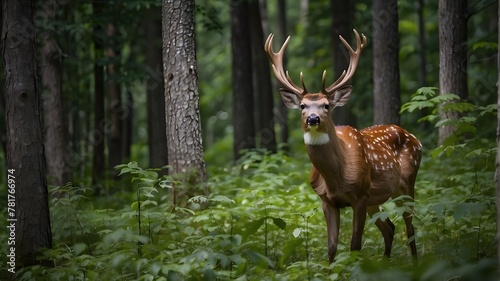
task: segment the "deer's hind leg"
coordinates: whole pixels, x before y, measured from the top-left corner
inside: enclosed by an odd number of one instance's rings
[[[384,252],[384,256],[390,257],[393,241],[394,237],[395,225],[391,222],[389,218],[388,218],[384,220],[378,219],[374,222],[382,234],[384,240],[385,248]],[[367,211],[370,217],[373,217],[373,215],[380,211],[379,206],[377,205],[375,206],[368,206]]]

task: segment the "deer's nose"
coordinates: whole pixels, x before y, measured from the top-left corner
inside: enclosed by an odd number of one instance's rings
[[[307,125],[314,126],[319,125],[320,123],[320,117],[315,113],[310,113],[312,114],[308,115],[307,120],[306,118]]]

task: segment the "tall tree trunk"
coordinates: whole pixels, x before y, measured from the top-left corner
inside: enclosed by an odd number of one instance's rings
[[[231,36],[232,58],[232,78],[233,100],[233,117],[234,137],[233,152],[235,160],[239,158],[241,150],[255,148],[255,130],[253,114],[254,113],[253,104],[253,98],[251,52],[251,44],[249,34],[250,32],[248,14],[249,10],[247,1],[232,0],[231,11]]]
[[[283,148],[286,152],[288,149],[288,142],[289,134],[288,123],[288,119],[287,115],[288,111],[284,104],[280,99],[277,103],[277,121],[280,129],[279,133],[280,137],[280,141],[283,146]],[[279,34],[282,39],[281,42],[284,42],[285,38],[288,36],[287,31],[286,6],[285,0],[278,0],[278,24]],[[287,58],[286,53],[283,58],[283,66],[286,70],[287,62]]]
[[[417,5],[418,25],[418,47],[419,69],[419,76],[418,74],[419,87],[423,87],[427,85],[426,78],[426,51],[425,34],[426,30],[425,30],[424,7],[425,7],[424,0],[418,0],[416,4]],[[420,129],[428,131],[432,129],[429,122],[420,122],[419,125]],[[420,118],[422,118],[430,114],[429,110],[423,109],[419,112]]]
[[[119,48],[114,38],[118,36],[116,28],[114,24],[108,22],[106,33],[108,37],[108,46],[105,51],[106,58],[112,62],[106,66],[107,76],[107,86],[109,101],[109,109],[110,129],[108,137],[108,168],[110,172],[116,176],[119,174],[115,171],[114,167],[122,163],[123,129],[123,113],[120,84],[118,80],[118,74]]]
[[[6,155],[6,133],[7,135],[5,124],[6,126],[6,122],[5,118],[6,114],[5,109],[5,91],[3,90],[0,93],[0,140],[2,148],[4,155]],[[0,35],[3,34],[3,9],[4,8],[0,9]],[[0,88],[2,89],[6,89],[4,88],[5,86],[4,82],[5,77],[3,77],[0,81]],[[0,60],[0,71],[4,73],[4,62],[3,58],[1,62]],[[4,50],[4,43],[3,36],[0,42],[0,50]]]
[[[134,106],[134,101],[130,89],[127,89],[125,93],[125,100],[123,108],[123,116],[122,114],[123,122],[122,147],[122,162],[126,163],[130,161],[131,153],[131,148],[133,141],[132,137],[133,135]]]
[[[44,91],[42,96],[43,100],[45,133],[45,139],[44,143],[45,149],[45,153],[51,156],[46,158],[47,164],[47,170],[49,178],[49,184],[61,186],[64,185],[71,180],[71,170],[68,162],[67,151],[68,146],[66,125],[64,121],[63,101],[62,92],[62,78],[63,58],[62,53],[52,32],[47,31],[42,35],[41,61],[41,65],[40,69]],[[58,4],[54,4],[54,6],[50,5],[50,8],[43,11],[46,15],[45,20],[54,22]]]
[[[467,0],[439,0],[439,5],[438,9],[439,17],[439,47],[440,53],[439,72],[440,94],[452,93],[457,95],[462,99],[468,99],[467,78],[467,48],[466,44],[467,36],[467,18],[466,14],[467,4]],[[439,144],[443,144],[444,141],[454,134],[455,127],[448,125],[439,128]],[[458,119],[459,115],[455,112],[440,110],[440,119]]]
[[[199,99],[195,39],[194,13],[195,5],[194,0],[163,0],[163,69],[165,85],[165,110],[166,114],[168,154],[169,158],[170,174],[181,175],[185,184],[196,184],[205,182],[206,177],[205,164],[203,158],[203,152],[199,105]],[[175,205],[181,193],[175,186],[172,190],[172,200]],[[205,194],[209,193],[205,184]]]
[[[254,103],[259,106],[255,106],[255,118],[258,146],[276,153],[276,140],[274,128],[275,124],[273,109],[274,107],[271,78],[268,59],[263,49],[264,43],[262,26],[260,13],[259,0],[252,0],[249,4],[249,23],[251,42],[251,46],[253,66],[253,75]]]
[[[339,35],[340,35],[349,42],[351,42],[353,31],[354,4],[354,0],[347,0],[341,1],[335,0],[331,0],[332,12],[332,31],[331,35],[332,39],[333,55],[333,63],[334,77],[339,77],[343,71],[348,69],[349,64],[349,55],[343,44],[339,40]],[[352,103],[347,103],[345,106],[337,108],[333,112],[333,119],[337,125],[345,125],[356,126],[356,120],[355,116],[352,112]]]
[[[495,179],[496,189],[497,223],[497,240],[500,236],[500,176],[500,114],[497,114],[497,143],[496,166],[496,170]],[[498,7],[498,30],[497,28],[498,36],[497,38],[498,42],[498,46],[500,46],[500,0],[499,0]],[[497,84],[497,112],[500,112],[500,84]],[[498,48],[497,60],[498,80],[496,81],[500,81],[500,48]],[[497,243],[497,257],[500,269],[500,243]]]
[[[95,55],[94,72],[94,127],[90,136],[89,139],[93,147],[93,160],[92,185],[96,187],[96,193],[99,193],[102,186],[103,174],[105,167],[105,159],[104,155],[105,147],[105,133],[104,129],[106,125],[104,106],[105,99],[104,92],[104,70],[103,66],[100,62],[103,56],[103,43],[101,39],[104,31],[101,25],[98,23],[94,30],[94,51]],[[100,17],[103,9],[101,2],[93,2],[93,13],[96,17]]]
[[[27,266],[39,263],[37,258],[43,248],[52,248],[52,237],[49,212],[44,149],[43,144],[41,98],[37,81],[36,32],[34,23],[35,9],[35,4],[33,0],[3,0],[2,5],[3,26],[1,37],[3,42],[2,51],[4,62],[5,91],[6,96],[7,160],[7,169],[10,181],[8,187],[8,222],[7,231],[15,235],[15,245],[10,245],[8,255],[14,248],[15,254],[15,270]]]
[[[145,83],[147,94],[148,122],[148,135],[149,163],[150,167],[159,168],[168,164],[168,152],[166,132],[165,109],[165,97],[163,91],[164,86],[163,79],[163,75],[161,61],[162,61],[161,38],[162,31],[161,28],[161,8],[151,7],[145,13],[145,20],[144,24],[145,28],[146,49],[147,77]]]
[[[300,23],[304,28],[307,26],[308,22],[309,1],[310,0],[299,0],[300,2]]]
[[[373,5],[373,60],[374,100],[374,124],[400,124],[400,119],[399,112],[401,104],[400,97],[399,51],[398,18],[398,5],[397,0],[374,0]]]

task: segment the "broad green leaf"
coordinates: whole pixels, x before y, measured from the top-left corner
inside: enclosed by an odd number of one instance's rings
[[[238,246],[241,245],[242,240],[242,236],[238,234],[230,236],[230,238],[229,238],[231,242],[234,246]]]
[[[251,235],[255,233],[262,225],[266,219],[267,218],[264,217],[257,219],[246,225],[247,228],[246,235]]]
[[[185,233],[190,236],[194,233],[195,230],[196,229],[190,226],[186,226],[184,229],[184,233]]]
[[[279,218],[271,218],[273,219],[273,223],[278,227],[283,230],[285,230],[286,226],[286,223],[283,219]]]

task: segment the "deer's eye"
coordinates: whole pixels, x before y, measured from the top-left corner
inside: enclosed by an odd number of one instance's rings
[[[306,105],[305,107],[305,104],[301,103],[303,104],[300,104],[300,107],[302,110],[305,109]]]
[[[328,104],[324,104],[324,108],[325,110],[329,110],[330,105]]]

